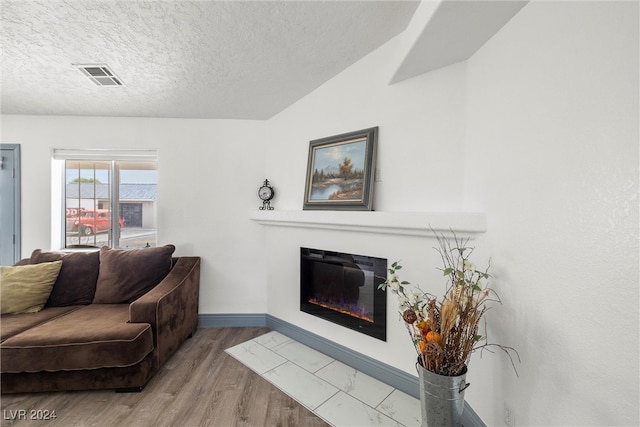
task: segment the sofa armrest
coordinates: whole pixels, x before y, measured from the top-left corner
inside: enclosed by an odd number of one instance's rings
[[[199,290],[200,274],[200,257],[179,257],[168,275],[154,288],[129,305],[130,323],[148,323],[152,326],[156,357],[157,367],[161,366],[177,349],[183,341],[196,330],[198,323]]]

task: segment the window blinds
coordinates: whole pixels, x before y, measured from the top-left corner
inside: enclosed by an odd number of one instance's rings
[[[53,148],[53,159],[58,160],[74,160],[97,161],[130,161],[155,162],[158,160],[157,149],[147,149],[143,150],[137,149],[133,150],[121,149],[67,149]]]

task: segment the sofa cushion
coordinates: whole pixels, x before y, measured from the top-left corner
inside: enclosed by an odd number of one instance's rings
[[[79,308],[79,306],[71,307],[46,307],[39,312],[35,313],[7,314],[0,316],[0,342],[28,329],[56,318]]]
[[[0,314],[19,313],[32,313],[40,311],[44,306],[51,293],[55,281],[59,273],[62,264],[62,260],[34,265],[8,266],[0,266]]]
[[[61,269],[50,296],[46,304],[47,307],[55,307],[90,304],[94,297],[100,264],[99,251],[85,252],[64,253],[56,252],[44,252],[39,249],[35,249],[31,255],[30,260],[31,264],[62,260],[62,265]]]
[[[144,359],[154,348],[151,326],[146,323],[128,323],[129,315],[129,308],[127,304],[119,305],[106,305],[92,304],[78,309],[18,334],[1,343],[2,355],[0,362],[2,372],[29,372],[94,369],[106,367],[117,367],[132,366]]]
[[[132,302],[153,288],[164,279],[171,269],[172,263],[172,255],[175,250],[175,245],[166,245],[162,247],[126,250],[120,249],[111,249],[106,247],[100,248],[100,269],[97,282],[95,295],[93,300],[93,304],[119,304]]]

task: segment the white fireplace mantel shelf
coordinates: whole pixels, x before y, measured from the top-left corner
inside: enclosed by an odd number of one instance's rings
[[[446,233],[450,231],[462,234],[474,234],[486,232],[487,225],[485,213],[475,212],[392,212],[370,211],[318,211],[314,210],[298,211],[270,210],[272,211],[251,210],[249,216],[251,220],[266,226],[275,226],[365,232],[372,233],[419,236],[428,236],[432,235],[431,229]]]

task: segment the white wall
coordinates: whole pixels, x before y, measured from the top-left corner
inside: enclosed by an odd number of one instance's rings
[[[51,147],[157,147],[160,158],[158,213],[160,243],[175,243],[178,254],[203,256],[201,313],[264,313],[271,314],[409,372],[413,372],[413,351],[390,297],[388,341],[384,343],[298,312],[298,246],[316,246],[403,260],[405,277],[440,295],[445,285],[435,268],[439,265],[432,239],[262,227],[247,219],[248,210],[257,207],[256,188],[267,176],[277,189],[276,209],[301,209],[309,140],[372,126],[380,126],[378,160],[382,181],[375,184],[375,209],[383,211],[426,211],[479,210],[487,213],[488,232],[477,240],[477,264],[483,264],[491,255],[496,287],[505,303],[488,314],[491,340],[516,347],[523,359],[516,378],[505,355],[486,353],[471,360],[467,401],[488,425],[502,425],[505,402],[514,410],[517,425],[638,425],[638,346],[638,8],[636,2],[585,2],[563,3],[531,2],[467,63],[447,67],[394,85],[388,85],[408,41],[400,35],[271,120],[255,122],[4,116],[2,142],[23,144],[23,255],[49,244],[49,188],[48,171]]]
[[[495,380],[493,401],[474,398],[474,409],[493,416],[484,418],[486,422],[501,423],[500,403],[506,401],[515,411],[517,425],[638,425],[639,330],[638,305],[639,268],[638,259],[638,2],[603,2],[538,2],[529,5],[473,57],[469,65],[468,118],[465,152],[467,157],[465,208],[487,212],[489,231],[480,243],[493,256],[495,284],[506,304],[497,312],[492,328],[496,339],[507,339],[519,349],[523,360],[519,379],[509,374],[509,364],[487,357],[473,368],[487,369],[476,384]]]
[[[271,120],[270,129],[274,137],[267,155],[267,175],[278,191],[275,206],[280,209],[300,210],[303,202],[309,140],[379,125],[379,141],[377,153],[381,181],[375,183],[374,208],[381,211],[414,211],[433,212],[462,210],[464,194],[464,136],[466,65],[460,64],[392,86],[388,84],[395,70],[396,61],[390,61],[402,47],[405,39],[397,37]],[[432,238],[382,235],[339,231],[275,228],[266,229],[266,241],[268,257],[268,305],[270,314],[382,361],[415,374],[415,354],[405,329],[397,320],[397,302],[391,295],[389,299],[388,338],[386,343],[344,328],[299,311],[299,250],[301,246],[388,258],[390,262],[400,258],[405,265],[404,274],[409,274],[437,295],[444,291],[441,273],[435,270],[439,257],[432,248],[435,242]],[[460,164],[459,170],[451,170],[454,163]]]
[[[484,210],[488,219],[488,232],[477,240],[479,264],[491,257],[496,287],[505,303],[488,314],[490,340],[517,348],[522,358],[517,378],[507,357],[501,353],[476,355],[471,364],[467,400],[488,425],[503,425],[504,405],[514,411],[517,425],[638,425],[638,285],[638,3],[562,2],[531,2],[467,63],[451,66],[391,86],[387,85],[405,41],[399,36],[270,121],[275,140],[268,155],[267,174],[279,190],[278,208],[301,209],[308,140],[375,125],[380,126],[379,165],[383,182],[375,183],[375,209],[385,211]],[[391,313],[386,344],[298,312],[297,265],[289,263],[302,245],[403,259],[405,277],[440,295],[443,281],[434,269],[439,265],[430,239],[274,228],[267,231],[268,263],[268,307],[271,314],[412,373],[413,351],[401,323]],[[280,161],[283,154],[300,162]]]
[[[398,37],[345,71],[270,121],[271,142],[267,157],[267,171],[274,185],[280,185],[277,206],[282,209],[301,209],[303,199],[307,159],[310,140],[375,126],[379,126],[379,141],[377,160],[381,181],[375,183],[374,209],[388,211],[442,211],[462,209],[464,177],[462,173],[466,75],[465,64],[452,66],[445,70],[437,71],[389,87],[388,83],[395,70],[396,63],[392,60],[404,41]],[[461,171],[451,172],[451,162],[459,161]]]
[[[252,121],[178,120],[156,119],[23,116],[2,116],[2,142],[21,144],[22,166],[22,256],[27,257],[34,248],[58,249],[57,242],[51,242],[51,207],[50,186],[52,148],[157,148],[159,153],[158,172],[158,244],[176,244],[176,255],[195,255],[202,256],[200,313],[264,313],[266,309],[266,293],[260,231],[254,224],[246,220],[248,209],[258,206],[256,190],[264,178],[263,148],[265,123]]]

